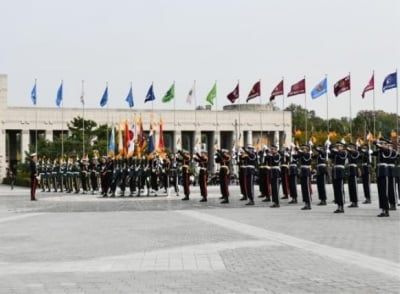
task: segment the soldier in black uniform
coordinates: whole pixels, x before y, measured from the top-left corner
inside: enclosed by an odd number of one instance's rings
[[[389,205],[387,184],[388,180],[388,162],[391,155],[391,152],[388,147],[389,140],[383,138],[373,143],[377,146],[377,149],[371,154],[377,157],[377,182],[379,202],[379,208],[383,210],[377,217],[389,217]]]
[[[133,197],[134,193],[135,195],[137,184],[137,168],[138,170],[137,160],[136,156],[134,157],[129,158],[128,162],[129,166],[128,173],[129,171],[129,179],[128,183],[129,183],[130,192],[129,197]]]
[[[121,158],[120,178],[119,183],[120,193],[119,197],[123,197],[125,196],[126,184],[128,176],[128,160],[127,158],[123,158],[122,160]]]
[[[102,188],[103,197],[107,197],[111,184],[113,180],[114,164],[114,160],[109,156],[107,156],[105,160],[104,166],[102,171],[103,179]]]
[[[90,183],[92,190],[92,194],[93,194],[97,193],[98,189],[98,171],[99,166],[98,159],[97,157],[93,157],[88,167],[90,175]]]
[[[82,189],[82,194],[87,194],[88,190],[89,181],[89,165],[88,158],[83,157],[80,164],[80,178]]]
[[[31,201],[35,201],[37,200],[35,196],[36,195],[37,177],[37,155],[36,153],[32,153],[30,157],[30,165],[29,163],[30,169],[30,193]]]
[[[370,172],[371,156],[372,152],[367,144],[366,144],[362,146],[361,145],[360,150],[361,174],[363,186],[364,195],[365,199],[363,203],[364,204],[370,204],[371,202],[370,181]]]
[[[333,169],[332,170],[332,176],[334,195],[335,202],[338,207],[333,213],[344,213],[344,191],[343,184],[345,172],[344,167],[346,161],[347,155],[346,151],[344,149],[343,143],[337,142],[335,145],[330,147],[332,162]]]
[[[245,157],[247,157],[247,155],[241,147],[238,152],[238,169],[239,169],[238,173],[240,190],[242,197],[238,200],[242,201],[246,201],[247,199],[247,194],[245,190],[245,181],[246,175],[245,177],[246,172],[245,161]]]
[[[180,164],[182,172],[182,181],[184,192],[184,198],[181,199],[185,201],[189,200],[190,192],[190,172],[189,167],[190,159],[190,154],[187,152],[182,151],[178,151],[179,156],[180,155],[177,159]]]
[[[261,193],[260,197],[264,197],[266,198],[261,201],[266,202],[270,202],[271,200],[271,188],[270,177],[271,175],[269,159],[269,150],[267,146],[264,146],[262,151],[259,152],[260,156],[259,162],[260,160],[259,169],[259,179],[260,193]]]
[[[315,147],[315,151],[318,153],[314,156],[316,158],[317,168],[316,178],[318,194],[320,202],[318,205],[320,206],[323,205],[327,205],[326,183],[327,171],[328,158],[328,154],[326,149],[325,146],[320,145],[320,146]]]
[[[399,154],[395,149],[394,151],[392,142],[388,142],[388,148],[390,152],[390,156],[387,158],[388,170],[388,194],[389,206],[390,204],[389,210],[396,210],[397,202],[398,202],[395,184],[396,172],[396,167],[395,165]]]
[[[244,148],[245,155],[244,157],[245,175],[245,179],[244,183],[246,196],[249,201],[246,205],[254,205],[254,183],[255,169],[257,157],[256,152],[253,146],[248,146]]]
[[[169,156],[169,169],[168,167],[169,172],[170,184],[174,187],[174,191],[176,194],[176,196],[179,196],[179,189],[178,180],[179,176],[178,171],[178,166],[177,157],[176,155],[171,153]]]
[[[303,208],[300,209],[305,210],[311,210],[311,193],[310,188],[311,170],[311,166],[312,156],[310,150],[310,146],[305,144],[301,146],[300,150],[298,150],[298,158],[300,165],[300,180],[302,195],[302,199],[305,204]]]
[[[279,198],[279,184],[280,186],[279,180],[281,176],[281,174],[280,165],[282,160],[282,156],[278,150],[278,148],[276,145],[272,145],[270,149],[270,153],[267,155],[270,159],[271,177],[271,186],[272,200],[273,204],[269,207],[274,208],[278,208],[280,207]]]
[[[348,182],[349,196],[351,203],[348,207],[350,208],[354,208],[358,207],[358,191],[357,187],[358,167],[358,163],[360,158],[360,154],[357,147],[354,143],[349,143],[346,148],[348,153]]]
[[[289,163],[290,161],[289,148],[284,148],[281,153],[281,163],[280,168],[281,166],[281,176],[282,188],[284,196],[280,199],[288,199],[289,197],[290,192],[289,181]]]
[[[289,188],[291,200],[287,203],[292,204],[297,204],[297,187],[298,167],[298,163],[297,152],[296,148],[292,145],[289,152],[290,152],[289,167]]]
[[[199,175],[198,179],[200,188],[200,191],[202,198],[199,202],[207,202],[207,189],[208,171],[207,173],[208,159],[207,152],[201,152],[201,154],[197,153],[193,156],[193,159],[198,163],[199,167]]]
[[[229,154],[228,150],[224,149],[221,150],[217,149],[215,155],[215,162],[220,165],[219,171],[219,175],[220,191],[222,195],[221,200],[222,198],[221,204],[224,204],[229,203],[229,175],[230,173],[229,166],[231,158],[230,154]]]

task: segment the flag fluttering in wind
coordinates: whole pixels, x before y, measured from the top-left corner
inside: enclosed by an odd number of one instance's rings
[[[306,92],[305,79],[303,79],[298,82],[292,85],[291,88],[291,89],[287,96],[288,97],[294,96],[300,94],[304,94]]]
[[[383,93],[387,90],[398,87],[397,86],[397,71],[393,73],[392,73],[385,77],[384,82],[383,80],[382,91]]]
[[[115,153],[115,128],[116,127],[112,126],[111,131],[109,143],[108,150],[108,155],[111,157],[113,157]]]
[[[81,92],[80,101],[83,107],[85,105],[84,94],[83,82],[84,83],[82,80],[82,88]]]
[[[144,100],[145,103],[150,101],[154,101],[156,98],[154,93],[153,84],[151,84],[150,88],[149,88],[145,98],[145,102]]]
[[[128,132],[129,136],[129,142],[127,148],[127,157],[132,157],[134,153],[135,147],[134,140],[135,142],[136,131],[135,122],[132,122],[132,123]]]
[[[351,75],[348,75],[337,82],[335,83],[334,88],[334,93],[336,97],[340,94],[351,89],[350,76]]]
[[[193,84],[193,85],[189,92],[188,93],[186,100],[187,103],[190,104],[192,103],[192,101],[195,96],[195,84]]]
[[[125,155],[124,154],[124,143],[122,134],[123,124],[119,123],[118,126],[118,154],[121,156]]]
[[[134,105],[133,95],[132,90],[132,86],[131,86],[127,96],[125,100],[127,102],[128,102],[129,107],[132,108]]]
[[[246,102],[257,97],[261,95],[261,82],[259,81],[257,81],[253,86],[247,97]]]
[[[169,102],[174,99],[175,95],[175,83],[173,83],[165,94],[162,99],[162,102],[165,103]]]
[[[233,91],[228,94],[227,97],[230,102],[233,103],[239,98],[239,82],[234,89],[233,90]]]
[[[31,98],[33,105],[36,105],[37,101],[37,93],[36,80],[35,83],[31,91]]]
[[[131,139],[130,135],[130,131],[129,127],[128,120],[125,120],[124,125],[124,156],[128,157],[128,150]]]
[[[272,92],[269,100],[272,101],[274,100],[276,96],[283,95],[284,91],[284,84],[282,79],[278,84],[273,90]]]
[[[138,137],[138,146],[139,148],[143,148],[144,142],[144,134],[142,118],[140,116],[138,124],[139,129],[138,132],[139,130]]]
[[[312,89],[311,94],[312,99],[315,99],[326,93],[327,93],[327,78],[325,78],[321,81]]]
[[[155,151],[154,141],[153,134],[154,136],[153,132],[154,134],[153,128],[153,124],[151,122],[150,126],[150,129],[148,139],[147,149],[147,153],[150,154]]]
[[[217,89],[216,82],[215,82],[212,88],[208,94],[206,98],[206,100],[210,105],[214,105],[214,100],[216,99],[217,93]]]
[[[58,89],[56,99],[56,105],[59,107],[61,105],[63,98],[63,83],[62,81]]]
[[[107,85],[104,91],[103,95],[100,101],[100,106],[103,107],[107,104],[108,100],[108,87]]]
[[[362,96],[363,99],[365,97],[365,93],[374,89],[374,74],[373,74],[367,85],[364,89],[361,96]]]
[[[163,121],[160,117],[159,124],[159,139],[157,149],[158,147],[159,152],[164,152],[165,144],[164,145],[163,128]]]

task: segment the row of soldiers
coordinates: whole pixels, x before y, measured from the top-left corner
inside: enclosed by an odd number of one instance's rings
[[[347,177],[350,207],[358,207],[359,198],[357,187],[357,177],[361,175],[366,205],[371,202],[370,186],[372,155],[377,157],[377,177],[379,201],[382,212],[379,216],[389,216],[389,210],[395,210],[400,187],[399,182],[399,155],[389,140],[382,139],[375,142],[375,151],[368,145],[359,146],[351,143],[346,145],[340,142],[330,145],[311,146],[306,144],[299,147],[293,146],[279,150],[278,146],[264,147],[260,152],[251,146],[241,148],[236,152],[230,152],[225,149],[216,149],[214,159],[219,168],[218,173],[222,204],[229,203],[229,185],[232,172],[237,165],[241,196],[240,200],[248,200],[247,205],[254,205],[254,188],[256,176],[258,180],[260,196],[266,202],[273,201],[272,208],[280,207],[279,190],[282,185],[283,199],[290,199],[289,204],[298,203],[297,186],[300,179],[302,200],[304,204],[303,210],[311,210],[311,175],[315,170],[319,205],[327,205],[326,188],[327,176],[331,174],[336,205],[335,213],[344,213],[344,179]],[[198,170],[198,181],[203,202],[207,202],[207,191],[209,160],[207,152],[195,152],[192,157],[186,151],[180,151],[163,158],[156,153],[141,158],[117,159],[110,157],[94,158],[90,161],[86,159],[65,162],[55,161],[51,165],[51,161],[43,159],[38,161],[38,170],[43,191],[62,191],[79,193],[81,189],[83,193],[100,191],[103,197],[114,197],[119,186],[120,196],[125,196],[125,192],[129,190],[129,196],[156,194],[162,188],[166,194],[170,186],[179,196],[179,183],[183,186],[184,200],[189,200],[192,170]],[[193,163],[198,167],[193,169]]]

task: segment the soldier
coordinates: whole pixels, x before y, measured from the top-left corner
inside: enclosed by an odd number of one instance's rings
[[[88,158],[83,157],[80,164],[80,180],[82,188],[82,194],[87,194],[88,190],[88,185],[89,169],[89,165]]]
[[[36,164],[37,166],[37,171],[39,175],[41,190],[42,188],[42,192],[45,192],[45,184],[44,186],[45,179],[45,175],[46,171],[45,166],[45,159],[44,155],[42,159],[41,157]]]
[[[107,197],[108,196],[108,192],[110,188],[113,179],[114,165],[114,160],[109,156],[108,156],[104,158],[104,163],[102,173],[103,178],[102,187],[102,191],[103,197]]]
[[[52,166],[50,158],[49,157],[46,163],[45,170],[45,190],[46,188],[48,193],[49,192],[51,191],[52,173]]]
[[[178,151],[178,154],[181,156],[177,159],[181,166],[182,172],[182,180],[184,191],[184,198],[181,199],[185,201],[189,200],[190,190],[190,174],[189,167],[190,159],[190,155],[188,152],[184,151]]]
[[[260,191],[261,195],[258,197],[262,198],[264,197],[266,198],[261,201],[266,202],[270,202],[271,200],[271,194],[270,173],[270,167],[268,164],[269,158],[268,154],[269,150],[267,146],[263,146],[263,151],[262,149],[259,153],[260,162],[259,167],[259,183]]]
[[[30,169],[30,195],[31,201],[35,201],[37,200],[35,196],[36,195],[37,177],[38,172],[37,171],[37,155],[36,153],[32,153],[30,156],[30,165],[29,163]]]
[[[229,175],[230,173],[229,166],[231,159],[231,157],[227,149],[217,149],[215,155],[215,162],[220,165],[219,171],[219,175],[220,191],[222,195],[222,201],[219,203],[224,204],[229,203]]]
[[[297,151],[293,144],[290,148],[289,170],[289,188],[291,200],[287,203],[290,204],[297,204],[297,186],[298,168],[298,164]]]
[[[73,190],[73,162],[72,158],[69,158],[68,161],[66,169],[66,187],[67,193],[71,193]]]
[[[133,197],[136,191],[137,181],[137,167],[138,169],[137,162],[137,157],[135,156],[130,158],[129,158],[128,162],[129,166],[128,173],[129,171],[129,184],[130,192],[129,197]]]
[[[362,146],[361,145],[360,151],[361,173],[364,195],[365,199],[363,203],[364,204],[370,204],[371,202],[370,181],[370,172],[371,156],[372,152],[367,144],[366,144]]]
[[[240,201],[244,201],[248,200],[247,197],[245,189],[245,181],[246,167],[244,162],[247,155],[241,147],[238,152],[238,162],[237,160],[239,171],[238,170],[239,183],[240,189],[242,197],[241,196]]]
[[[346,161],[347,155],[342,142],[337,142],[335,145],[330,147],[333,168],[332,171],[332,176],[334,195],[335,202],[338,207],[333,213],[344,213],[344,191],[343,184],[345,172],[344,167]]]
[[[244,184],[246,196],[249,201],[246,205],[254,205],[254,184],[255,168],[257,157],[255,150],[253,146],[250,145],[244,148],[244,150],[245,155],[244,155],[245,177]]]
[[[176,194],[176,196],[179,196],[178,173],[178,163],[175,154],[170,154],[169,157],[169,174],[170,184],[174,187],[174,191]]]
[[[169,172],[170,164],[169,159],[168,157],[164,158],[165,159],[160,158],[161,166],[160,174],[159,176],[159,180],[161,184],[164,189],[164,193],[168,194],[169,184]]]
[[[200,191],[202,198],[199,202],[207,202],[207,187],[208,173],[207,169],[208,163],[208,159],[207,152],[203,151],[202,150],[201,154],[197,153],[193,156],[193,159],[198,163],[200,171],[199,170],[199,175],[198,179],[200,188]]]
[[[110,189],[111,194],[110,197],[114,199],[117,187],[119,184],[121,176],[121,160],[118,154],[117,157],[114,159],[110,159],[114,162],[113,169],[111,176]]]
[[[325,146],[321,145],[314,148],[317,153],[314,157],[316,160],[317,165],[316,178],[318,194],[320,202],[318,205],[323,206],[327,205],[326,183],[327,170],[328,158],[328,154],[326,149]]]
[[[60,168],[59,163],[57,159],[56,158],[53,162],[51,174],[51,180],[54,191],[55,192],[57,192],[58,181],[59,169]]]
[[[269,207],[274,208],[278,208],[280,207],[279,198],[279,180],[281,176],[281,172],[280,165],[282,161],[282,156],[278,150],[278,148],[276,145],[272,145],[270,150],[270,154],[268,155],[270,159],[271,175],[271,186],[272,200],[273,204]]]
[[[304,203],[302,210],[311,210],[311,192],[310,188],[311,172],[311,164],[312,156],[310,146],[306,144],[303,144],[298,151],[298,158],[300,165],[300,182],[302,194],[302,199]]]
[[[289,148],[284,148],[281,153],[281,163],[280,167],[281,169],[281,179],[283,192],[284,196],[280,199],[288,199],[289,197],[290,192],[289,183],[289,165],[290,159]]]
[[[93,157],[88,167],[90,175],[90,183],[92,190],[92,194],[96,194],[98,190],[98,174],[99,164],[98,159],[97,157]]]
[[[77,157],[72,167],[72,172],[73,186],[75,190],[75,194],[78,194],[80,190],[80,159]]]
[[[393,149],[393,144],[389,140],[388,147],[390,154],[388,158],[387,157],[388,171],[388,197],[389,203],[390,205],[389,210],[396,210],[397,202],[396,189],[395,187],[396,169],[395,165],[399,154],[396,150]]]
[[[358,192],[357,187],[358,167],[358,163],[360,156],[360,154],[357,147],[354,143],[349,143],[346,149],[347,149],[348,155],[348,182],[349,196],[351,203],[348,207],[351,208],[357,208],[358,206]]]
[[[158,153],[156,153],[151,156],[149,162],[150,180],[151,190],[155,197],[157,195],[159,189],[158,180],[161,168],[161,164],[160,159]]]
[[[128,176],[128,159],[124,158],[122,159],[121,159],[120,178],[119,183],[120,193],[119,197],[123,197],[125,196],[126,184]]]
[[[391,152],[388,147],[389,140],[383,138],[373,143],[377,146],[377,149],[371,154],[377,157],[377,182],[379,202],[379,208],[383,210],[377,217],[389,217],[389,209],[388,190],[387,186],[388,180],[388,162],[391,155]]]

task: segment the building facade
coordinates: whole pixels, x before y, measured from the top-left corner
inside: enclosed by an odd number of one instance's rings
[[[142,117],[144,129],[148,131],[151,119],[157,124],[160,116],[163,120],[164,140],[166,148],[173,151],[184,149],[192,152],[196,150],[206,150],[210,153],[214,152],[215,147],[231,150],[236,147],[250,144],[257,146],[276,144],[283,146],[291,142],[291,128],[292,124],[291,113],[286,111],[274,111],[270,105],[250,104],[234,104],[225,107],[221,110],[215,111],[205,107],[201,107],[196,110],[160,110],[94,109],[85,109],[85,120],[93,120],[99,124],[111,124],[112,120],[132,118],[136,115]],[[82,117],[82,108],[49,108],[32,106],[28,107],[10,107],[7,102],[8,94],[7,75],[0,75],[0,179],[4,178],[7,167],[14,167],[16,163],[25,161],[25,152],[29,151],[29,144],[35,144],[37,135],[42,136],[51,141],[57,136],[68,132],[67,123],[77,116]],[[155,142],[158,142],[158,127],[155,125]]]

